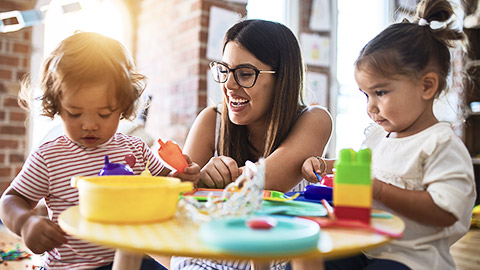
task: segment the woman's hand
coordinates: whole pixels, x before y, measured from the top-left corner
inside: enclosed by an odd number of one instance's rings
[[[241,170],[238,166],[234,159],[224,156],[218,157],[212,157],[206,165],[201,169],[199,186],[206,188],[224,188],[230,183],[236,180],[241,173]]]
[[[24,223],[21,229],[21,235],[26,245],[33,253],[38,254],[60,247],[62,245],[67,243],[66,233],[56,224],[50,220],[46,218],[35,215],[31,215]]]
[[[319,180],[315,174],[314,172],[315,172],[319,175],[323,176],[326,172],[322,172],[321,167],[320,161],[315,157],[311,157],[307,158],[304,162],[302,166],[302,174],[304,178],[308,181],[312,183],[316,183],[320,181]]]

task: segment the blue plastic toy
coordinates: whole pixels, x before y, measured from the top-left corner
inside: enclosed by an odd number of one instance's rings
[[[314,200],[320,200],[324,199],[328,201],[332,201],[333,193],[333,188],[325,185],[317,184],[312,184],[314,185],[309,185],[305,187],[305,190],[303,194],[305,198],[305,199]]]
[[[105,164],[103,168],[100,171],[98,175],[100,176],[113,175],[134,175],[133,171],[129,165],[126,165],[118,163],[110,163],[109,160],[108,155],[105,155]]]

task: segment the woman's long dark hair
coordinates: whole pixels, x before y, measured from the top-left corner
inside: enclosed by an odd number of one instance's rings
[[[266,123],[267,129],[264,147],[263,156],[267,157],[283,142],[291,130],[296,120],[305,107],[303,99],[304,85],[304,65],[298,41],[290,29],[279,23],[261,20],[245,20],[236,24],[227,31],[224,41],[224,49],[228,42],[235,42],[241,45],[254,55],[260,61],[270,66],[275,70],[276,82],[273,97],[272,107]],[[252,154],[253,147],[250,142],[247,127],[236,125],[229,120],[227,104],[223,102],[222,124],[218,146],[219,154],[231,157],[236,160],[239,165],[243,165],[246,160],[256,161],[259,157]]]

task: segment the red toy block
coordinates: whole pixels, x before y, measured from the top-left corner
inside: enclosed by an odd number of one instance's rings
[[[335,205],[334,208],[334,212],[337,219],[341,219],[356,220],[360,221],[366,224],[370,224],[371,214],[371,208],[357,207],[339,206]]]

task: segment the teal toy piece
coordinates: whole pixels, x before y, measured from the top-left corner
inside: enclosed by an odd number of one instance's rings
[[[258,219],[259,216],[249,216],[245,217],[234,217],[214,219],[207,223],[202,225],[200,232],[201,241],[212,248],[237,254],[244,254],[249,256],[274,254],[276,255],[300,253],[315,249],[317,246],[320,235],[320,228],[318,224],[310,220],[294,217],[272,216],[264,216],[269,219],[275,218],[277,222],[275,226],[267,230],[254,229],[247,226],[247,221],[252,218]]]
[[[256,212],[256,214],[261,215],[269,215],[273,214],[277,215],[300,216],[326,216],[327,212],[323,205],[316,203],[300,201],[274,201],[264,200],[262,203],[262,209]]]
[[[339,154],[339,157],[335,163],[334,167],[336,168],[335,175],[335,184],[352,184],[371,185],[371,173],[370,169],[371,161],[371,150],[368,148],[359,150],[358,153],[351,149],[342,149]]]

